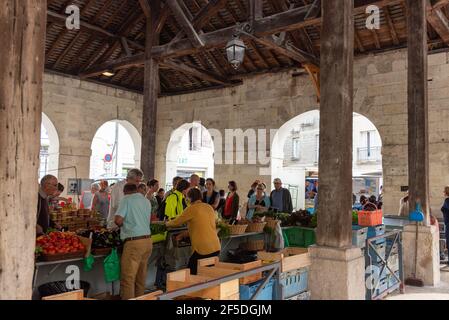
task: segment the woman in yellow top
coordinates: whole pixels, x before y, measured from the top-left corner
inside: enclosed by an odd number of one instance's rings
[[[189,198],[191,205],[177,218],[166,223],[166,227],[177,227],[187,223],[188,225],[188,230],[191,241],[193,252],[189,260],[188,266],[191,270],[191,274],[197,274],[197,264],[198,260],[206,258],[218,256],[220,254],[221,246],[220,241],[217,234],[214,209],[208,204],[202,202],[202,195],[199,189],[194,188],[189,190],[187,197]]]

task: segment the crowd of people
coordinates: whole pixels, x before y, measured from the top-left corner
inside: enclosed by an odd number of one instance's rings
[[[91,185],[91,191],[84,194],[80,202],[80,207],[92,209],[103,216],[109,229],[120,229],[120,235],[124,245],[121,261],[121,297],[126,300],[143,294],[147,270],[147,262],[152,250],[151,232],[150,225],[151,221],[164,221],[169,228],[187,224],[188,232],[180,233],[177,237],[189,237],[192,245],[192,253],[188,265],[192,273],[196,275],[196,264],[199,259],[215,256],[220,254],[220,245],[215,224],[218,215],[232,224],[243,217],[251,219],[256,212],[263,212],[271,209],[281,212],[292,212],[293,208],[291,196],[289,190],[283,187],[280,178],[273,181],[275,187],[269,194],[266,184],[256,179],[248,192],[246,206],[241,208],[237,185],[236,181],[229,181],[227,194],[224,190],[217,190],[215,181],[211,178],[204,179],[193,173],[188,180],[181,177],[174,177],[172,183],[173,187],[166,192],[159,187],[159,181],[155,179],[148,180],[145,184],[143,172],[138,169],[131,169],[124,180],[109,186],[106,180]],[[57,203],[61,200],[67,202],[66,198],[59,198],[64,189],[55,176],[47,175],[40,181],[39,198],[36,230],[38,235],[46,233],[49,228],[60,228],[49,220],[50,205]]]
[[[129,299],[144,294],[144,286],[147,273],[148,259],[152,251],[150,221],[164,221],[167,227],[175,227],[187,224],[188,232],[180,233],[178,239],[189,236],[192,247],[192,252],[188,265],[192,273],[196,275],[196,266],[199,259],[220,255],[220,243],[216,228],[216,217],[220,216],[232,223],[244,217],[251,219],[255,213],[271,210],[290,213],[293,211],[292,198],[288,189],[283,187],[281,179],[277,178],[273,180],[274,188],[270,193],[266,184],[258,180],[254,181],[248,193],[245,207],[241,207],[236,181],[228,181],[228,192],[216,189],[216,184],[213,178],[204,179],[193,173],[188,180],[181,177],[172,178],[173,187],[166,192],[159,187],[159,180],[152,179],[144,183],[144,175],[140,169],[130,169],[125,180],[115,183],[111,188],[105,180],[93,185],[91,189],[91,204],[83,204],[97,211],[106,218],[107,227],[111,229],[120,228],[120,235],[124,245],[121,261],[121,299]],[[51,227],[59,227],[52,224],[49,218],[50,207],[56,205],[60,201],[69,201],[60,197],[64,189],[55,176],[48,175],[41,179],[38,196],[37,234],[43,234]],[[364,210],[374,210],[382,207],[382,198],[360,196],[360,202]],[[449,186],[444,189],[445,201],[442,210],[446,226],[446,237],[449,244]],[[318,182],[308,193],[317,198]],[[405,197],[401,202],[401,207],[408,201]]]

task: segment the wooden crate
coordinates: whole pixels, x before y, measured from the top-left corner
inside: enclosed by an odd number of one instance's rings
[[[154,292],[152,292],[129,300],[157,300],[157,298],[161,293],[162,295],[163,291],[159,290]]]
[[[194,297],[198,297],[215,300],[239,300],[239,283],[238,279],[236,279],[216,286],[191,293],[187,294],[187,296]],[[195,275],[190,275],[190,269],[184,269],[167,274],[167,292],[175,291],[175,290],[191,286],[197,284],[206,282],[212,280],[212,278],[203,276]]]
[[[310,266],[311,262],[309,254],[307,248],[290,247],[278,252],[268,252],[262,251],[258,252],[258,258],[264,262],[268,263],[276,261],[281,261],[281,272],[286,272]]]
[[[43,297],[42,296],[42,300],[85,300],[88,298],[84,298],[84,293],[82,289],[81,290],[77,290],[63,293],[49,296]],[[88,299],[90,300],[92,300],[93,299]]]
[[[241,264],[220,262],[218,257],[214,257],[203,259],[198,261],[198,275],[211,277],[218,278],[233,274],[244,271],[247,271],[262,266],[262,262],[263,261],[259,260],[252,262]],[[244,277],[239,280],[240,284],[247,284],[252,283],[261,279],[262,277],[262,272],[253,275]]]

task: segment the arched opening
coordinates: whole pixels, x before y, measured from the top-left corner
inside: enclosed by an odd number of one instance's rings
[[[166,188],[170,188],[173,177],[180,176],[187,179],[191,174],[195,173],[204,178],[214,177],[214,144],[210,133],[199,121],[182,125],[173,132],[167,147],[166,160]]]
[[[136,128],[132,124],[127,121],[121,120],[113,120],[105,123],[98,129],[92,141],[91,148],[92,151],[90,163],[90,179],[121,179],[125,177],[128,170],[135,167],[140,167],[141,136]]]
[[[277,132],[273,140],[271,152],[271,173],[273,178],[280,177],[292,194],[294,208],[299,209],[313,207],[313,193],[306,193],[306,182],[308,181],[309,190],[313,191],[314,183],[318,179],[319,169],[318,165],[319,155],[319,110],[314,110],[299,115],[285,123]],[[353,120],[353,192],[358,198],[362,195],[379,195],[382,184],[382,142],[379,132],[375,126],[369,119],[362,115],[354,113]]]
[[[41,132],[40,161],[39,176],[39,180],[47,174],[51,174],[57,177],[58,176],[59,160],[59,139],[57,131],[54,125],[51,121],[46,114],[42,113]]]

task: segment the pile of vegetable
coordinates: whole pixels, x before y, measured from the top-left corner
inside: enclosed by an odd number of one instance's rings
[[[85,230],[78,232],[79,235],[84,237],[89,238],[92,232],[92,248],[96,249],[107,248],[114,248],[122,246],[122,242],[120,238],[120,234],[119,230],[117,231],[113,231],[103,228],[99,229],[95,229]]]
[[[358,224],[358,212],[357,210],[353,210],[352,213],[352,223],[354,224]]]
[[[290,215],[289,224],[291,226],[295,226],[310,227],[313,216],[306,210],[298,210],[300,211],[293,212],[291,216]]]
[[[218,220],[216,224],[216,228],[218,231],[218,237],[222,239],[222,238],[226,238],[230,236],[230,229],[228,224],[223,222],[219,220]]]
[[[86,248],[76,234],[71,232],[56,232],[52,231],[46,235],[39,236],[36,240],[36,253],[40,253],[46,255],[50,255],[66,253],[71,253],[84,252]]]
[[[150,227],[151,231],[151,235],[162,234],[164,234],[167,230],[166,226],[165,224],[157,223],[151,223]]]

